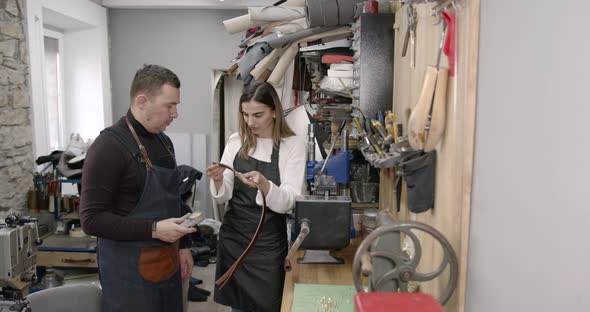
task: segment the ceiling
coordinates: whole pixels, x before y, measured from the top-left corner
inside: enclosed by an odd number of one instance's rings
[[[110,8],[184,8],[207,9],[246,9],[247,7],[260,6],[267,6],[279,1],[277,0],[197,0],[91,0],[105,7]]]

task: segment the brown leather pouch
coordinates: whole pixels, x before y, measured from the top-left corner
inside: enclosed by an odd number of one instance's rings
[[[141,276],[144,279],[151,282],[160,282],[168,279],[179,269],[179,252],[178,245],[174,243],[174,245],[162,247],[152,247],[142,248],[138,263],[138,269]]]

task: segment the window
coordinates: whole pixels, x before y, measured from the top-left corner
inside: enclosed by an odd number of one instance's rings
[[[44,79],[45,110],[47,117],[47,135],[49,146],[51,151],[65,148],[64,120],[63,103],[63,66],[62,61],[63,34],[45,29],[44,34],[44,54],[45,58],[44,69],[45,81]]]

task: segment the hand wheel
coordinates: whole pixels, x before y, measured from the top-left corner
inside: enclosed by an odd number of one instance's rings
[[[362,283],[361,274],[368,276],[372,271],[372,263],[374,258],[380,258],[390,261],[393,265],[393,269],[387,272],[382,276],[375,279],[375,287],[378,289],[381,284],[394,280],[396,282],[401,292],[407,292],[408,286],[408,282],[413,281],[421,282],[432,280],[441,275],[447,266],[450,266],[450,271],[449,280],[445,288],[437,300],[443,305],[449,300],[456,286],[458,271],[458,263],[456,255],[450,244],[442,234],[431,226],[418,222],[408,221],[404,221],[378,227],[365,238],[359,246],[354,258],[353,267],[353,278],[357,292],[367,292]],[[420,273],[416,271],[421,258],[421,246],[417,237],[411,230],[419,230],[427,233],[432,236],[439,242],[443,249],[444,255],[441,263],[435,271],[428,273]],[[372,251],[371,249],[377,239],[383,235],[396,232],[406,234],[412,240],[415,249],[413,258],[409,258],[399,251],[384,251],[380,250]]]

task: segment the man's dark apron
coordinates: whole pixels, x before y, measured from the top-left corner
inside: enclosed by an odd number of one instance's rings
[[[214,299],[218,303],[246,311],[280,311],[285,274],[283,267],[288,248],[286,232],[286,216],[267,209],[265,222],[261,234],[254,247],[241,264],[227,284],[222,290],[215,288]],[[216,271],[216,280],[223,275],[246,248],[254,234],[260,219],[261,207],[256,202],[257,189],[247,186],[237,178],[235,178],[232,198],[229,203],[219,235],[218,257]],[[256,170],[275,184],[280,186],[280,178],[278,162],[278,148],[274,148],[272,154],[270,163],[260,161],[250,157],[245,160],[236,155],[233,165],[234,170],[244,173]]]
[[[109,311],[182,311],[182,287],[179,266],[179,255],[178,244],[171,244],[155,239],[140,241],[117,241],[99,238],[98,243],[98,252],[99,274],[103,292],[102,301],[104,312]],[[169,169],[153,165],[151,169],[146,171],[146,176],[143,192],[137,205],[127,217],[137,219],[160,220],[180,216],[179,174],[177,169]],[[111,134],[127,147],[136,159],[143,161],[138,145],[130,134],[112,127],[104,130]]]

